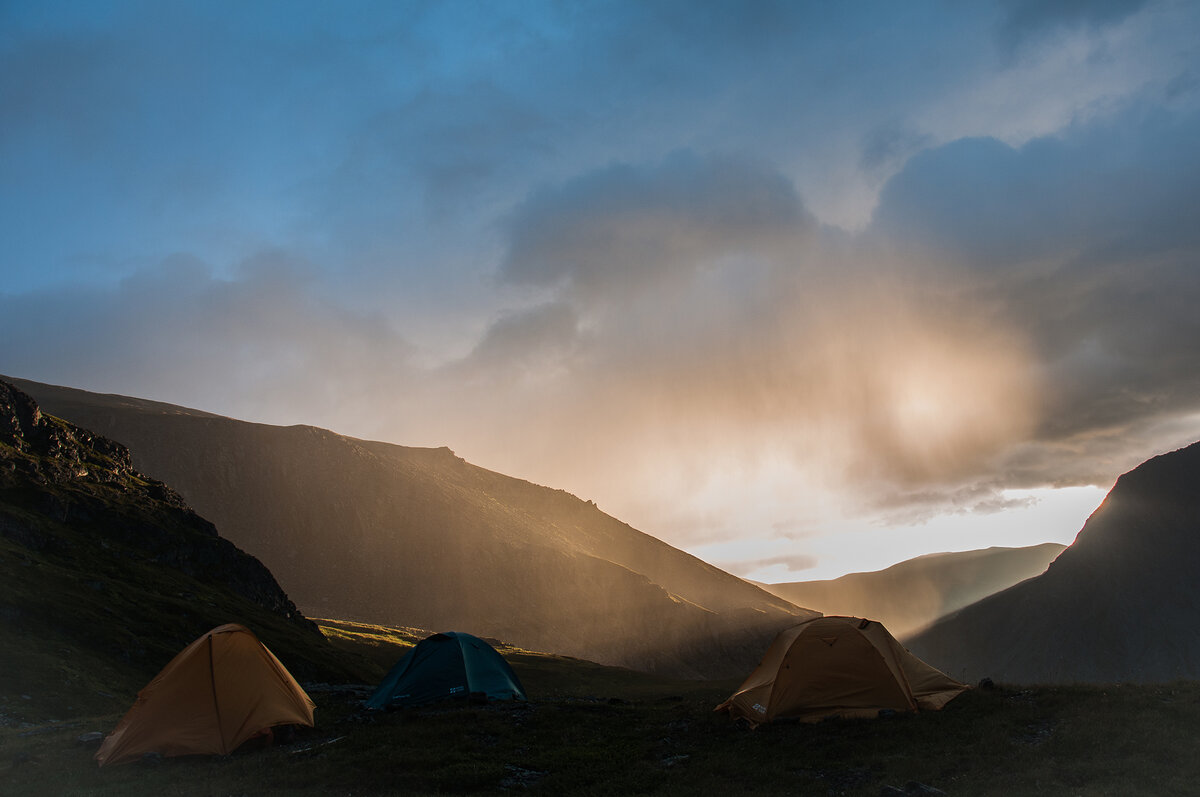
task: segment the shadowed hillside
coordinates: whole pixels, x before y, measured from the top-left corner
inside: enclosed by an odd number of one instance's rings
[[[571,495],[491,472],[467,463],[447,449],[420,449],[352,439],[309,426],[279,427],[242,422],[163,404],[17,381],[51,411],[128,444],[138,468],[170,483],[231,539],[267,564],[303,609],[313,615],[471,632],[503,639],[517,645],[657,672],[703,677],[738,676],[752,668],[776,630],[812,614],[640,532]]]
[[[212,524],[195,514],[172,489],[135,471],[125,447],[43,413],[32,398],[0,381],[0,661],[4,675],[0,687],[0,714],[23,716],[33,705],[41,712],[97,705],[97,695],[123,706],[182,647],[207,630],[229,621],[251,627],[299,677],[353,677],[313,623],[305,619],[261,563],[218,535]]]
[[[1200,443],[1153,458],[1121,477],[1071,545],[1051,564],[1046,573],[981,601],[940,622],[908,642],[914,653],[948,672],[973,679],[986,676],[1021,683],[1124,682],[1156,682],[1200,678],[1200,592],[1195,575],[1200,571]]]
[[[866,617],[879,620],[898,638],[917,631],[945,615],[1026,579],[1041,574],[1065,546],[1055,543],[1046,544],[1021,548],[992,548],[965,552],[930,554],[900,563],[880,571],[850,574],[836,579],[761,585],[765,589],[789,601],[827,614]]]

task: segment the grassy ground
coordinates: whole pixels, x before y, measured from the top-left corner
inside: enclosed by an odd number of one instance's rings
[[[528,703],[481,706],[450,705],[382,714],[360,712],[360,694],[346,686],[313,688],[319,724],[289,744],[222,757],[175,759],[98,769],[91,758],[97,746],[76,741],[84,731],[109,731],[120,715],[85,716],[36,725],[0,727],[0,793],[94,795],[336,795],[520,793],[599,795],[644,794],[880,795],[882,788],[916,781],[954,795],[1164,795],[1200,793],[1200,767],[1194,734],[1200,727],[1200,684],[1155,687],[978,689],[961,696],[941,712],[858,721],[834,721],[811,725],[781,722],[748,732],[711,709],[737,685],[671,681],[573,659],[502,648],[531,696]],[[321,620],[333,643],[386,667],[425,632]]]

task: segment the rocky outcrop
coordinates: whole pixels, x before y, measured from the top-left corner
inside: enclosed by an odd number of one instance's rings
[[[127,448],[115,442],[42,413],[33,398],[0,380],[0,439],[8,448],[0,447],[0,488],[8,506],[33,510],[34,516],[22,523],[15,514],[5,516],[0,533],[34,550],[66,553],[67,537],[55,532],[54,524],[88,531],[106,550],[119,546],[126,556],[171,568],[191,578],[219,585],[265,609],[316,632],[316,625],[306,620],[263,564],[217,534],[215,526],[191,510],[181,496],[167,485],[136,472]]]
[[[57,422],[44,416],[34,399],[6,382],[0,381],[0,442],[12,450],[0,449],[0,477],[15,483],[16,472],[39,483],[65,482],[80,479],[88,479],[101,483],[121,482],[133,473],[132,462],[126,447],[81,429]]]
[[[8,656],[46,657],[19,662],[6,658],[6,674],[27,672],[40,678],[62,669],[64,685],[75,682],[80,668],[109,669],[138,683],[155,672],[186,644],[213,627],[230,621],[248,625],[298,672],[330,678],[351,676],[315,625],[305,618],[262,563],[219,535],[212,523],[196,514],[174,489],[137,471],[125,446],[42,412],[31,396],[0,380],[0,624]],[[60,660],[54,653],[65,645],[90,663]]]

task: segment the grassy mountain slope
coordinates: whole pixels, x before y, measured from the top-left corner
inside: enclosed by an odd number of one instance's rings
[[[1021,548],[992,548],[965,552],[930,554],[900,563],[880,571],[850,574],[836,579],[761,585],[765,589],[791,602],[828,614],[867,617],[880,621],[898,638],[920,630],[939,618],[1026,579],[1040,574],[1066,547],[1055,542]]]
[[[212,524],[195,514],[172,489],[133,470],[126,448],[42,412],[31,398],[0,381],[0,663],[0,717],[58,716],[86,707],[101,709],[128,705],[135,693],[182,647],[207,630],[225,622],[239,622],[252,628],[299,677],[354,678],[356,673],[293,604],[263,565],[218,535]]]
[[[157,403],[17,381],[51,411],[127,444],[139,468],[171,484],[228,537],[267,564],[305,612],[316,615],[468,632],[605,663],[692,677],[732,677],[747,672],[778,629],[812,614],[634,529],[573,496],[473,466],[446,449],[420,449],[357,440],[312,427],[280,427],[247,423]]]
[[[951,673],[1029,683],[1122,682],[1157,682],[1200,678],[1200,591],[1195,578],[1200,569],[1200,443],[1153,458],[1121,477],[1071,545],[1051,564],[1046,573],[967,607],[907,642],[914,653]]]

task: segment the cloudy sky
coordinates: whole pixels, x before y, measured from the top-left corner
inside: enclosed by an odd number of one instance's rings
[[[780,582],[874,569],[923,552],[1071,540],[1118,475],[1149,457],[1200,438],[1200,5],[1184,0],[800,3],[639,0],[635,2],[137,2],[0,0],[0,373],[93,390],[154,398],[258,422],[313,424],[354,436],[452,449],[473,463],[576,493],[625,521],[739,574]]]

